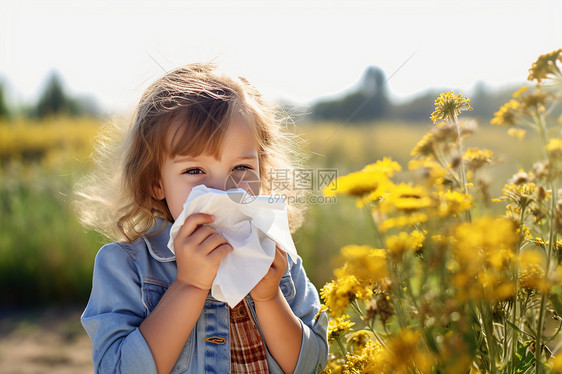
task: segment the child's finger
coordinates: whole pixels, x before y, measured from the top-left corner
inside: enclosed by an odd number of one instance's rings
[[[196,227],[195,231],[187,238],[187,241],[193,245],[197,246],[203,243],[206,239],[215,234],[217,234],[217,232],[215,228],[211,226],[207,225],[201,225],[197,227]]]
[[[180,228],[178,232],[178,236],[185,237],[189,236],[196,230],[198,226],[210,223],[214,221],[214,216],[209,214],[203,213],[194,213],[187,217],[184,223]]]
[[[287,256],[286,252],[282,250],[278,247],[276,247],[276,252],[274,260],[272,264],[273,269],[282,268],[286,268],[287,264]]]
[[[215,250],[220,246],[225,245],[223,244],[230,245],[225,237],[215,232],[207,237],[200,245],[200,247],[204,248],[203,253],[207,253],[207,254]]]
[[[214,263],[218,265],[223,258],[229,253],[233,251],[233,247],[229,244],[227,243],[221,245],[217,247],[212,251],[210,255],[211,259]]]

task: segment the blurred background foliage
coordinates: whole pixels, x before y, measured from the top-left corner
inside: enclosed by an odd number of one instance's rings
[[[105,238],[80,226],[71,207],[73,184],[91,167],[89,159],[92,143],[101,124],[113,120],[103,115],[93,99],[74,97],[68,94],[60,74],[54,72],[49,75],[36,103],[23,107],[11,107],[5,100],[4,84],[0,83],[0,289],[2,306],[18,306],[65,304],[84,305],[89,295],[94,257]],[[294,117],[294,131],[308,141],[309,168],[336,168],[338,176],[347,174],[386,156],[400,163],[405,170],[412,149],[431,124],[429,118],[438,89],[428,91],[408,100],[397,102],[390,98],[387,91],[387,79],[383,71],[376,67],[368,67],[359,85],[339,96],[321,99],[306,108],[283,105]],[[310,204],[304,225],[295,233],[294,238],[311,280],[318,288],[333,277],[331,260],[345,244],[370,244],[372,235],[363,216],[357,214],[354,200],[338,197],[337,208],[332,204]],[[480,129],[469,141],[491,150],[511,165],[500,164],[490,170],[496,181],[506,180],[518,167],[529,168],[529,162],[538,157],[533,150],[522,148],[516,139],[508,137],[503,130],[488,125],[494,113],[510,96],[515,87],[493,90],[479,82],[470,100],[475,110],[470,114],[480,121]],[[492,197],[499,196],[502,186],[491,186]],[[319,185],[313,195],[322,195]]]

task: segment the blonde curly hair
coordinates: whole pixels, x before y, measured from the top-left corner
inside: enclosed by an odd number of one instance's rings
[[[298,191],[291,189],[276,192],[273,187],[280,184],[286,187],[292,183],[275,183],[273,170],[287,171],[283,176],[292,175],[291,171],[303,166],[302,140],[287,128],[286,118],[279,117],[279,108],[266,103],[259,92],[243,77],[234,78],[218,72],[214,64],[201,64],[197,63],[179,67],[154,82],[143,94],[130,124],[109,123],[102,128],[94,146],[95,170],[80,181],[75,188],[75,207],[80,220],[85,225],[93,228],[113,240],[131,242],[144,235],[153,227],[158,217],[174,222],[165,200],[156,199],[154,189],[161,177],[160,171],[166,157],[181,155],[197,156],[201,154],[211,154],[217,158],[227,126],[235,114],[242,114],[254,131],[259,149],[259,168],[261,191],[266,194],[281,193],[287,197],[296,196]],[[304,206],[292,204],[287,207],[291,231],[295,231],[302,223]],[[174,132],[171,144],[167,144],[166,137],[171,128]],[[179,122],[181,126],[174,127]]]

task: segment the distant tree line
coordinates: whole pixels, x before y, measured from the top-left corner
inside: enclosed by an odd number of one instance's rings
[[[361,124],[383,119],[400,120],[412,122],[427,122],[434,108],[434,102],[440,93],[450,89],[433,89],[429,90],[401,103],[394,103],[388,98],[387,80],[384,73],[380,68],[372,66],[368,68],[363,75],[360,84],[354,89],[347,93],[336,98],[321,99],[311,105],[308,111],[308,118],[314,121],[338,121]],[[461,92],[464,96],[469,96],[474,111],[469,112],[471,116],[488,122],[502,105],[509,100],[511,96],[519,87],[512,87],[501,90],[491,90],[482,82],[478,82],[471,93]],[[460,93],[454,90],[455,94]]]
[[[56,71],[52,71],[49,75],[36,103],[19,108],[13,108],[8,105],[5,95],[6,88],[4,83],[0,82],[0,118],[11,118],[17,114],[32,118],[43,118],[48,116],[57,115],[82,116],[82,115],[99,116],[101,111],[94,99],[86,97],[74,97],[67,93],[64,87],[63,81],[60,75]]]

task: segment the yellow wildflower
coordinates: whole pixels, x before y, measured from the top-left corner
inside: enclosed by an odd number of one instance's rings
[[[508,284],[512,284],[503,271],[512,263],[514,250],[519,240],[513,222],[507,219],[493,219],[485,217],[477,220],[472,223],[464,223],[457,226],[455,230],[456,241],[453,247],[453,257],[458,265],[454,271],[453,282],[459,289],[458,299],[472,298],[477,299],[483,298],[490,299],[503,299],[512,296],[514,289]]]
[[[513,184],[508,184],[504,185],[502,192],[504,197],[514,202],[519,206],[525,206],[532,201],[536,200],[536,185],[533,183],[528,183],[524,184],[517,185]]]
[[[422,138],[415,146],[411,152],[411,156],[426,156],[431,154],[434,152],[435,140],[435,136],[431,133],[426,133]]]
[[[338,316],[345,312],[350,302],[356,299],[369,299],[372,295],[372,290],[370,287],[363,284],[353,275],[346,275],[326,284],[321,289],[320,293],[325,305],[329,308],[331,316]]]
[[[370,331],[366,330],[360,330],[355,332],[354,332],[348,337],[347,344],[347,349],[353,353],[359,353],[363,351],[367,346],[370,341],[372,342],[375,338],[374,334]]]
[[[394,172],[402,170],[400,165],[388,158],[384,158],[366,166],[360,171],[351,173],[344,176],[340,176],[324,187],[323,192],[324,196],[347,195],[355,196],[361,198],[370,193],[378,191],[383,192],[387,184],[393,185],[388,178],[392,177]]]
[[[541,252],[533,250],[522,251],[519,257],[520,267],[521,269],[519,277],[519,283],[522,288],[541,291],[542,292],[548,292],[549,288],[547,280],[546,280],[544,267],[545,259]]]
[[[344,314],[334,319],[330,319],[328,325],[328,339],[333,340],[337,338],[344,332],[350,329],[355,323],[350,320],[350,315]]]
[[[557,65],[557,61],[562,62],[562,49],[558,49],[550,53],[544,54],[538,57],[537,61],[534,62],[529,70],[528,80],[536,80],[540,83],[545,79],[552,78],[553,75],[559,79],[562,78],[562,73]]]
[[[388,212],[395,210],[405,213],[415,212],[428,207],[432,205],[432,201],[427,192],[426,188],[422,186],[414,186],[410,184],[401,183],[400,185],[396,185],[381,202],[381,211]]]
[[[398,261],[402,256],[402,254],[406,251],[414,250],[415,251],[419,250],[423,244],[424,238],[423,234],[416,230],[409,234],[405,232],[401,232],[397,235],[393,235],[386,238],[386,245],[389,253],[391,257],[394,261]]]
[[[536,89],[531,93],[522,97],[522,109],[526,110],[530,110],[534,111],[543,112],[545,111],[546,103],[547,99],[550,97],[544,90]]]
[[[390,158],[384,157],[383,160],[379,160],[372,164],[365,166],[361,171],[365,173],[370,173],[372,172],[377,173],[381,173],[389,178],[392,177],[395,171],[401,171],[401,166],[396,162],[391,160]]]
[[[329,308],[326,305],[322,304],[318,312],[315,316],[315,320],[318,320],[322,314],[323,313]]]
[[[548,363],[553,373],[562,374],[562,355],[560,354],[555,355],[557,356],[553,356],[549,359]]]
[[[557,159],[555,158],[562,159],[562,139],[556,138],[551,138],[548,145],[546,145],[546,149],[549,153],[552,158]]]
[[[466,163],[469,168],[473,169],[477,169],[487,164],[491,164],[492,162],[493,152],[488,150],[481,150],[477,148],[469,148],[466,152],[463,157],[463,161]]]
[[[512,94],[512,97],[516,99],[520,97],[522,93],[528,90],[528,87],[526,86],[522,86],[522,87]]]
[[[508,135],[513,137],[519,140],[520,141],[524,140],[526,134],[526,130],[522,129],[521,129],[512,128],[508,129]]]
[[[456,215],[460,212],[465,211],[471,208],[472,203],[472,199],[471,195],[462,193],[457,191],[451,191],[449,190],[443,193],[439,193],[439,202],[438,211],[439,215],[443,217],[448,216],[452,216]]]
[[[512,126],[517,122],[521,112],[521,103],[516,100],[512,99],[500,107],[498,111],[494,113],[494,118],[489,122],[493,125],[502,126]]]
[[[409,161],[408,166],[408,170],[418,170],[422,172],[422,177],[428,180],[426,181],[430,186],[443,184],[447,172],[437,161],[430,159],[426,158],[424,159],[413,159]]]
[[[335,270],[334,273],[339,277],[347,275],[353,275],[359,280],[366,283],[376,282],[381,283],[383,279],[388,277],[385,249],[376,249],[365,245],[361,246],[357,245],[347,245],[340,250],[340,254],[339,261],[345,261],[345,265],[341,268]]]
[[[470,101],[469,99],[464,97],[460,94],[455,96],[452,91],[448,91],[442,94],[434,101],[435,109],[430,118],[435,123],[447,119],[454,121],[460,113],[462,111],[468,110],[472,110],[469,103]]]
[[[386,361],[389,355],[387,351],[382,346],[380,343],[371,340],[366,343],[365,348],[358,353],[355,353],[346,355],[346,361],[342,371],[342,373],[351,374],[388,374],[392,373],[391,368]]]
[[[414,213],[403,216],[393,217],[386,219],[379,227],[380,232],[385,232],[392,228],[408,226],[412,226],[418,224],[426,222],[428,219],[427,215],[423,213]]]
[[[408,329],[402,329],[398,334],[391,339],[387,345],[389,354],[389,363],[393,373],[408,373],[413,372],[430,373],[433,365],[434,358],[424,346],[421,331],[415,331]]]

